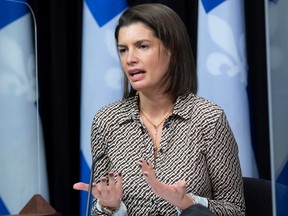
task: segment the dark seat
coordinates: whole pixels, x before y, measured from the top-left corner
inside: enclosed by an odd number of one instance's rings
[[[272,216],[272,188],[271,181],[263,179],[253,178],[247,177],[243,177],[244,190],[244,194],[246,206],[246,216]]]

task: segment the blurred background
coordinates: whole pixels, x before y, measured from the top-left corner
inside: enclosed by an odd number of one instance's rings
[[[84,39],[89,28],[89,24],[85,23],[85,7],[93,10],[93,0],[29,0],[28,2],[35,15],[36,24],[35,34],[31,36],[36,40],[35,44],[36,60],[38,64],[38,72],[36,78],[38,82],[38,106],[41,137],[44,147],[42,154],[45,159],[43,169],[47,168],[47,198],[52,206],[63,215],[80,215],[80,209],[84,206],[80,207],[80,192],[72,189],[74,183],[84,179],[82,166],[87,158],[87,152],[81,147],[84,141],[86,146],[90,147],[89,139],[90,125],[92,121],[91,114],[84,117],[86,109],[96,110],[104,104],[121,97],[121,90],[117,88],[113,89],[111,98],[105,89],[96,93],[97,97],[90,97],[82,93],[91,91],[83,86],[93,87],[93,83],[85,84],[84,81],[89,78],[83,76],[84,71],[89,69],[83,65],[90,61],[84,60],[83,56],[90,56],[93,62],[93,51],[106,52],[99,47],[102,43],[100,36],[91,39],[100,40],[97,47],[85,52],[84,45],[92,38]],[[267,19],[265,10],[265,1],[255,1],[241,0],[243,19],[242,29],[245,34],[241,41],[245,44],[241,58],[246,55],[243,68],[247,71],[244,75],[246,98],[243,102],[237,102],[239,106],[247,102],[247,108],[248,112],[244,113],[243,109],[235,110],[241,122],[247,115],[248,132],[251,145],[254,171],[245,171],[243,175],[270,180],[274,178],[274,165],[270,161],[271,153],[270,146],[273,134],[271,113],[273,106],[269,104],[269,85],[279,86],[281,79],[274,83],[272,78],[269,82],[271,61],[267,58],[271,49],[267,46]],[[199,62],[198,55],[205,55],[200,52],[200,41],[209,43],[199,34],[201,27],[199,17],[202,6],[207,1],[189,0],[164,0],[160,1],[134,0],[127,0],[115,11],[119,1],[104,1],[114,13],[118,14],[128,6],[144,3],[161,3],[170,7],[178,13],[185,24],[189,34],[194,55],[194,60],[199,73]],[[93,101],[101,96],[110,98],[106,101],[101,101],[99,106],[84,107],[83,102]],[[5,209],[4,189],[1,188],[0,208]],[[215,5],[205,8],[206,13],[213,9],[224,1],[214,1]],[[86,130],[87,135],[84,139],[81,126],[85,117]],[[199,92],[205,96],[212,90],[203,90],[200,83]],[[287,88],[282,90],[282,95],[280,101],[287,97]],[[88,162],[84,165],[87,173],[91,163],[88,156]],[[236,95],[229,99],[227,103],[233,104]],[[21,176],[17,171],[16,180],[21,182]],[[276,111],[280,113],[286,113],[286,109]],[[15,136],[18,136],[18,130],[13,130]],[[116,44],[111,39],[111,48]],[[203,76],[198,74],[198,79],[203,79]],[[276,5],[278,1],[269,2]],[[217,84],[214,89],[222,87]],[[247,160],[251,160],[249,152]],[[286,152],[283,157],[288,159]],[[106,25],[104,24],[97,24],[101,27]],[[1,13],[5,13],[3,6]],[[97,12],[97,4],[94,8]],[[100,72],[106,74],[105,70]],[[103,14],[110,14],[102,11]],[[5,49],[5,53],[10,51]],[[242,152],[244,158],[245,152]],[[14,214],[18,212],[9,212]]]

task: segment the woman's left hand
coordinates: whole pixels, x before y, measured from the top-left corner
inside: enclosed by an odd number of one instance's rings
[[[140,159],[139,164],[139,166],[147,183],[151,186],[153,192],[157,195],[166,200],[166,201],[179,208],[182,209],[188,208],[190,206],[194,204],[193,198],[186,193],[186,181],[184,180],[180,180],[175,183],[176,184],[168,185],[163,183],[156,179],[152,163],[143,159]]]

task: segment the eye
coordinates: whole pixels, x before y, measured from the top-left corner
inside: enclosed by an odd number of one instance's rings
[[[148,45],[146,44],[141,44],[139,47],[139,49],[144,49],[148,48]]]
[[[127,49],[122,47],[117,49],[119,50],[118,51],[120,54],[121,55],[125,53]]]

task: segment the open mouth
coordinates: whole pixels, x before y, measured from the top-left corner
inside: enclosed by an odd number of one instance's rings
[[[136,71],[132,72],[129,74],[133,77],[139,75],[146,73],[145,72],[141,70]]]

